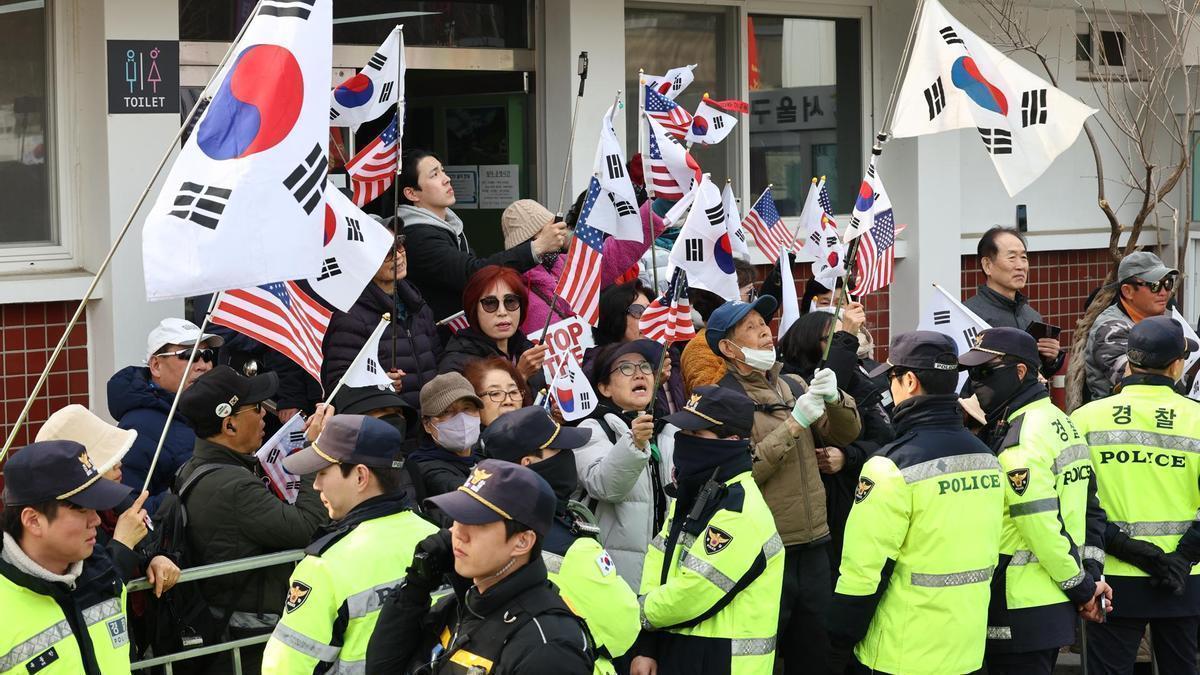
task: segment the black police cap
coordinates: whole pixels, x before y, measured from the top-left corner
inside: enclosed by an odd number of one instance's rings
[[[1001,356],[1010,356],[1020,359],[1032,367],[1038,367],[1040,363],[1040,356],[1037,350],[1037,341],[1032,335],[1025,331],[1009,327],[988,328],[976,336],[974,347],[959,358],[960,365],[966,369],[981,365]]]
[[[1139,367],[1161,369],[1197,350],[1198,346],[1197,342],[1185,336],[1181,324],[1169,316],[1157,316],[1144,319],[1133,326],[1128,336],[1127,355],[1132,364]]]
[[[545,409],[539,406],[528,406],[499,416],[486,428],[481,437],[484,451],[488,456],[510,462],[519,462],[524,456],[539,455],[543,449],[573,450],[586,444],[591,436],[591,430],[563,426],[554,420]]]
[[[891,341],[887,361],[870,372],[869,377],[875,378],[889,371],[894,367],[903,367],[908,369],[957,371],[959,366],[957,345],[949,336],[933,331],[916,330],[895,336]]]
[[[755,413],[754,403],[749,397],[742,393],[722,388],[716,385],[706,385],[696,388],[684,408],[664,418],[666,422],[686,431],[712,429],[721,436],[730,436],[735,435],[747,440],[751,433]]]

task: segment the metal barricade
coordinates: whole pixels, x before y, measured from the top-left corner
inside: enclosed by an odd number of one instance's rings
[[[254,569],[299,561],[306,555],[302,549],[297,549],[205,565],[182,570],[176,585]],[[159,666],[165,666],[166,675],[173,675],[172,663],[232,650],[234,675],[242,675],[240,648],[267,642],[271,636],[267,634],[249,637],[145,659],[131,664],[131,671],[136,671]],[[128,592],[153,589],[153,585],[143,577],[126,584]]]

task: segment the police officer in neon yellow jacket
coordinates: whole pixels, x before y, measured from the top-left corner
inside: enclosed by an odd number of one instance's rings
[[[438,529],[411,511],[406,495],[397,489],[401,463],[396,458],[404,436],[396,427],[374,418],[360,415],[332,415],[313,444],[286,458],[283,467],[295,475],[317,474],[314,482],[333,522],[319,530],[292,575],[282,617],[267,644],[261,668],[262,673],[364,672],[367,645],[385,598],[403,579],[417,543]]]
[[[986,659],[989,675],[1048,675],[1053,671],[1060,647],[1074,643],[1078,610],[1093,620],[1102,618],[1097,598],[1102,594],[1111,599],[1111,592],[1100,578],[1103,550],[1085,543],[1086,515],[1093,481],[1087,446],[1069,418],[1053,404],[1045,386],[1037,380],[1041,361],[1036,341],[1027,331],[1003,327],[986,330],[977,337],[975,347],[960,358],[960,364],[968,368],[973,389],[989,421],[984,438],[996,453],[1006,477],[1004,489],[1006,505],[998,564],[992,582]]]
[[[1174,391],[1188,353],[1197,349],[1196,343],[1184,336],[1181,326],[1168,316],[1143,319],[1130,330],[1127,354],[1130,374],[1118,383],[1113,395],[1077,409],[1071,417],[1089,445],[1102,512],[1089,515],[1089,529],[1104,532],[1106,579],[1113,587],[1115,607],[1105,623],[1088,625],[1088,660],[1092,672],[1131,673],[1140,640],[1149,622],[1157,664],[1162,673],[1196,673],[1197,631],[1200,626],[1200,577],[1195,566],[1200,556],[1200,405]]]
[[[999,549],[1004,497],[999,462],[983,442],[965,430],[955,394],[959,368],[955,343],[943,334],[918,330],[893,338],[888,361],[871,374],[872,378],[887,373],[895,406],[893,420],[897,440],[881,448],[863,467],[845,532],[843,555],[830,615],[831,671],[840,674],[855,656],[854,671],[915,675],[940,675],[978,670],[983,660],[990,581]]]
[[[15,452],[5,466],[3,542],[0,546],[0,636],[0,675],[94,675],[129,672],[129,630],[125,607],[125,585],[103,546],[96,545],[97,511],[112,509],[129,495],[130,488],[102,477],[83,445],[73,441],[59,440],[33,443]]]
[[[783,547],[770,510],[752,478],[749,440],[754,414],[754,402],[743,394],[713,385],[698,387],[684,408],[665,419],[682,430],[676,434],[674,462],[677,497],[669,509],[667,522],[649,547],[643,568],[641,593],[643,638],[636,647],[633,672],[645,672],[647,658],[656,661],[658,673],[771,673],[774,665],[783,568]]]
[[[597,655],[594,673],[616,675],[612,660],[623,656],[636,640],[640,629],[637,596],[616,570],[613,560],[598,541],[599,529],[569,508],[569,498],[578,485],[574,450],[588,443],[592,430],[560,426],[541,406],[530,406],[499,416],[481,436],[484,452],[492,458],[524,465],[545,479],[557,497],[557,507],[551,527],[542,544],[542,555],[550,581],[555,584],[568,607],[584,620],[595,642]]]

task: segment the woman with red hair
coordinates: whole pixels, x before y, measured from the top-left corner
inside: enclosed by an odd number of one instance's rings
[[[469,361],[477,358],[500,357],[514,364],[521,377],[535,389],[542,383],[541,370],[548,349],[543,345],[533,345],[519,327],[528,306],[528,292],[519,273],[512,268],[496,265],[490,265],[482,268],[471,277],[463,291],[463,307],[469,326],[456,332],[447,343],[438,372],[461,372]]]

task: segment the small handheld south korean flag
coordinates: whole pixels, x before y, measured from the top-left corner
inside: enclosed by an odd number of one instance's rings
[[[565,421],[573,421],[585,418],[593,411],[597,403],[597,397],[579,362],[572,353],[568,353],[563,361],[563,368],[549,387],[550,393],[557,405]]]
[[[976,339],[979,333],[992,327],[939,285],[934,284],[934,288],[938,291],[930,300],[926,313],[921,317],[918,329],[923,330],[930,330],[946,335],[955,341],[960,355],[975,347]],[[961,389],[967,377],[965,372],[959,376],[959,389]]]
[[[301,478],[286,471],[283,466],[284,459],[303,446],[305,442],[304,425],[305,421],[302,415],[296,414],[291,417],[255,454],[269,481],[272,491],[290,504],[295,503],[300,486]]]
[[[694,71],[698,64],[692,64],[670,69],[663,76],[649,75],[644,76],[645,85],[651,88],[661,95],[673,100],[689,86],[694,80]]]
[[[367,62],[361,71],[335,87],[330,95],[329,125],[333,127],[358,127],[361,123],[373,120],[390,111],[399,102],[401,107],[398,116],[402,126],[403,118],[405,65],[404,60],[402,26],[397,25],[384,42]]]
[[[385,314],[368,339],[348,369],[339,386],[354,387],[368,387],[373,386],[383,389],[390,388],[392,385],[386,371],[379,361],[379,345],[382,334],[390,322],[390,315]]]

